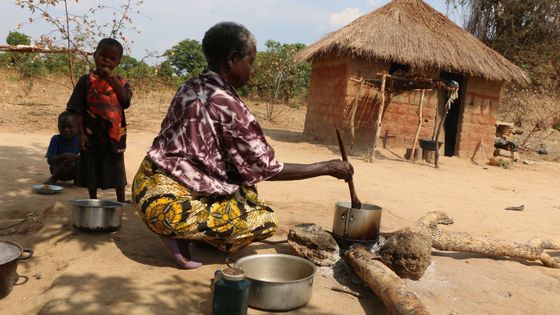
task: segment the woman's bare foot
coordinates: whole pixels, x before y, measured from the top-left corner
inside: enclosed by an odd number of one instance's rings
[[[188,241],[184,240],[180,240],[173,238],[164,236],[160,236],[161,241],[164,246],[169,252],[178,264],[182,267],[186,269],[194,269],[199,267],[203,264],[193,261],[190,260],[190,256],[188,248]]]

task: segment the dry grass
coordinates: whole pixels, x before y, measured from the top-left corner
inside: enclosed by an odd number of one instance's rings
[[[57,117],[65,108],[71,93],[71,84],[65,77],[57,76],[47,76],[35,80],[31,92],[27,95],[23,90],[20,81],[15,73],[0,69],[0,129],[6,132],[21,133],[35,131],[55,133],[57,129],[56,123]],[[158,132],[171,100],[176,91],[174,87],[164,84],[158,84],[152,82],[146,87],[131,85],[134,93],[132,106],[126,112],[127,122],[131,132],[137,131]],[[297,131],[303,131],[306,107],[302,106],[298,108],[292,108],[281,104],[276,106],[273,120],[267,120],[265,104],[247,99],[247,104],[260,123],[263,128],[278,129]]]
[[[436,68],[468,75],[486,78],[491,80],[524,83],[529,82],[523,71],[499,54],[482,43],[469,33],[461,28],[421,0],[395,0],[381,8],[359,18],[350,24],[337,31],[331,33],[298,54],[298,60],[312,60],[317,57],[333,55],[348,55],[369,60],[381,60],[411,65],[415,68],[422,69]]]
[[[515,124],[516,128],[524,132],[514,136],[512,140],[519,145],[525,155],[548,160],[560,160],[560,96],[554,95],[545,95],[541,93],[536,93],[529,90],[519,90],[509,89],[504,91],[498,116],[500,120],[511,122]],[[534,153],[544,146],[548,150],[549,154],[540,156]]]

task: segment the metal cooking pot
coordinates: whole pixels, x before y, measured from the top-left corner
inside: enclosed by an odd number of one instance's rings
[[[108,200],[90,199],[79,199],[71,201],[74,206],[72,213],[72,222],[75,227],[82,230],[97,231],[115,231],[120,229],[122,220],[122,205],[121,203]]]
[[[304,306],[311,299],[313,279],[316,269],[315,265],[309,261],[303,258],[291,255],[281,254],[257,254],[244,257],[240,259],[235,263],[235,267],[241,269],[251,284],[249,290],[248,305],[253,308],[270,311],[286,311],[295,309]]]
[[[374,242],[378,241],[380,228],[381,216],[382,208],[378,206],[364,203],[362,203],[360,209],[352,208],[350,202],[346,201],[340,201],[335,204],[335,212],[333,222],[333,227],[332,231],[334,235],[349,241],[368,242]]]
[[[17,243],[9,241],[0,241],[0,299],[1,299],[8,295],[12,290],[14,285],[20,278],[16,271],[19,260],[28,260],[33,255],[33,251],[31,249],[23,248]],[[27,253],[27,256],[23,256],[23,253]],[[25,279],[25,277],[20,277]],[[27,281],[26,279],[23,283]]]

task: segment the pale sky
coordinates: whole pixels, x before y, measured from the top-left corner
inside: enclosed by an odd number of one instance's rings
[[[388,0],[215,0],[181,1],[177,0],[144,0],[144,4],[138,7],[142,15],[132,15],[134,23],[140,30],[140,34],[129,31],[125,34],[135,42],[131,46],[131,54],[137,58],[145,56],[147,51],[156,51],[161,53],[180,41],[186,39],[195,39],[200,41],[208,28],[220,21],[234,21],[244,25],[256,36],[259,51],[263,49],[265,41],[270,39],[284,43],[300,43],[311,44],[329,32],[334,31],[364,14],[368,13],[389,2]],[[8,33],[16,29],[17,24],[27,21],[31,16],[30,12],[17,6],[14,0],[0,0],[0,43],[4,44]],[[113,0],[109,1],[93,0],[70,0],[68,3],[70,12],[83,12],[84,8],[93,7],[100,3],[116,6],[125,1]],[[52,30],[44,23],[23,24],[19,31],[29,35],[34,39],[38,39],[40,35]],[[430,5],[444,14],[448,15],[445,0],[424,0]],[[54,10],[62,14],[62,5]],[[102,21],[108,16],[99,16],[97,20]],[[452,20],[459,20],[455,17],[451,16]]]

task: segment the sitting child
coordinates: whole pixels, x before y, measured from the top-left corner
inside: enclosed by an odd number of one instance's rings
[[[58,128],[59,134],[52,137],[46,154],[51,176],[44,184],[55,184],[58,180],[63,181],[76,180],[77,169],[76,165],[79,158],[80,149],[79,144],[79,138],[77,134],[76,119],[72,113],[65,111],[58,116]]]

